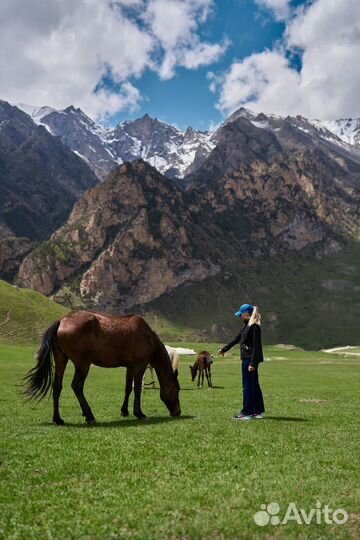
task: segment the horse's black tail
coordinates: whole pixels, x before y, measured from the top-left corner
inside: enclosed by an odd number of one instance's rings
[[[37,362],[36,366],[27,373],[23,379],[25,396],[31,399],[36,399],[39,401],[44,398],[52,387],[54,372],[52,360],[52,352],[53,346],[56,342],[57,338],[57,332],[60,322],[61,321],[56,321],[44,333],[40,347],[36,355]]]

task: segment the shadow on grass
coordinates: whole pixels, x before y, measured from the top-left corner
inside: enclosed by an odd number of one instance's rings
[[[179,417],[147,417],[140,420],[136,418],[125,418],[117,420],[96,422],[93,426],[90,426],[84,422],[85,423],[68,423],[65,421],[65,426],[57,426],[52,422],[44,422],[38,425],[46,427],[56,427],[65,429],[68,428],[80,428],[93,429],[115,427],[121,427],[121,428],[137,426],[146,426],[160,424],[170,422],[176,422],[193,419],[196,416],[188,415],[184,415]]]
[[[305,422],[309,420],[306,418],[295,417],[277,416],[265,416],[264,419],[269,420],[282,421],[301,422]]]
[[[205,389],[209,387],[205,386],[201,387],[203,388],[199,388],[196,386],[192,387],[181,387],[180,390],[181,392],[186,391],[194,391],[200,389]],[[225,389],[225,387],[223,386],[214,386],[216,385],[212,386],[212,389]],[[143,390],[158,390],[160,389],[156,387],[154,388],[146,388]],[[226,387],[229,388],[235,388],[233,387]]]

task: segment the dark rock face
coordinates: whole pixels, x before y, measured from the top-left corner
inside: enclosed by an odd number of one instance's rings
[[[43,127],[35,125],[28,115],[4,102],[0,101],[0,238],[1,254],[0,275],[7,276],[12,273],[9,269],[17,267],[15,261],[23,256],[31,241],[41,241],[46,238],[66,220],[74,203],[83,191],[97,183],[97,178],[87,165],[56,138],[50,135]],[[12,244],[15,251],[6,257]],[[18,241],[11,241],[14,236]]]
[[[112,135],[110,130],[97,124],[78,108],[71,106],[61,111],[54,111],[41,117],[41,125],[45,126],[51,134],[61,138],[62,142],[86,162],[96,174],[100,178],[112,170],[117,164],[123,162],[115,156],[111,150],[111,143]]]

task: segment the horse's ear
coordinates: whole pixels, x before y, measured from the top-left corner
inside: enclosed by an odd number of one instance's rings
[[[175,369],[174,374],[176,379],[177,377],[178,379],[178,369]]]

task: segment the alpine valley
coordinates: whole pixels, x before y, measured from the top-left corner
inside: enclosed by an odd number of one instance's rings
[[[224,339],[234,331],[233,311],[244,300],[259,304],[264,315],[267,342],[288,341],[310,347],[345,343],[354,332],[360,314],[358,266],[360,259],[360,119],[325,121],[253,113],[245,109],[237,110],[213,132],[201,132],[188,128],[185,132],[147,115],[109,128],[96,123],[80,110],[71,106],[63,110],[0,102],[0,277],[19,286],[31,288],[71,307],[87,306],[93,309],[121,313],[133,310],[144,313],[164,335],[174,338]],[[339,323],[339,305],[347,307]],[[323,333],[316,331],[320,322]]]

